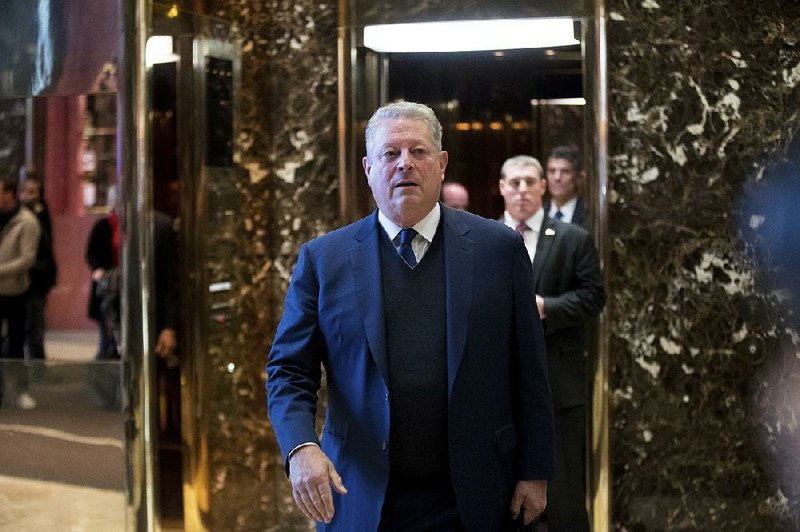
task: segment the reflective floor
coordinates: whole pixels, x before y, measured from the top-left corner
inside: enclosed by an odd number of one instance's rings
[[[120,368],[118,362],[95,362],[96,334],[81,332],[49,334],[46,339],[47,360],[29,363],[6,359],[0,360],[0,377],[3,391],[0,418],[0,531],[118,531],[125,529],[123,418],[120,409]],[[31,401],[22,400],[25,390]]]

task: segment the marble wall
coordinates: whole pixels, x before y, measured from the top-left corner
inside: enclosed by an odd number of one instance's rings
[[[765,275],[779,266],[758,248],[778,212],[779,202],[753,202],[779,174],[787,175],[783,160],[800,126],[800,8],[795,1],[729,2],[720,0],[666,2],[609,0],[608,13],[610,176],[607,274],[609,294],[612,418],[611,450],[614,529],[623,530],[796,530],[800,523],[800,480],[797,415],[800,410],[800,339],[797,318],[786,313],[774,280]],[[797,172],[781,180],[795,191],[800,187],[800,176]]]
[[[211,2],[207,13],[231,21],[242,46],[240,129],[236,147],[240,166],[246,169],[237,185],[243,205],[235,246],[237,272],[242,288],[236,296],[233,337],[238,347],[231,353],[237,369],[229,376],[222,358],[210,352],[214,374],[208,391],[209,493],[207,523],[211,530],[307,530],[310,525],[294,507],[290,488],[266,412],[264,368],[300,243],[337,227],[338,212],[336,74],[337,3],[314,0],[221,0]]]
[[[771,214],[749,210],[766,203],[744,201],[788,171],[782,161],[800,127],[800,9],[795,2],[770,0],[759,2],[692,1],[610,0],[608,31],[610,114],[609,252],[606,267],[610,297],[606,312],[611,324],[611,352],[613,520],[616,530],[789,530],[799,525],[798,458],[784,460],[797,448],[797,391],[800,387],[799,328],[782,305],[786,295],[765,272],[781,272],[761,242]],[[300,243],[337,225],[336,127],[336,3],[307,0],[216,0],[210,13],[232,21],[242,41],[242,132],[237,145],[246,174],[238,188],[243,196],[241,269],[245,283],[238,306],[241,374],[229,399],[215,399],[211,426],[209,526],[216,530],[301,530],[309,527],[294,509],[264,408],[263,367]],[[362,14],[381,18],[381,2],[359,2]],[[461,15],[486,3],[448,3],[452,14]],[[413,2],[408,7],[417,11],[436,2]]]

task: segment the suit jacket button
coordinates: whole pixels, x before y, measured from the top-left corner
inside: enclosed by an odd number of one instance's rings
[[[383,451],[386,451],[388,448],[388,443],[387,441],[383,441],[381,447]]]

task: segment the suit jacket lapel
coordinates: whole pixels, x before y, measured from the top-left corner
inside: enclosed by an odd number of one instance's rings
[[[532,267],[533,271],[534,288],[538,294],[539,289],[539,285],[549,253],[556,236],[555,224],[552,219],[545,215],[540,231],[533,263]]]
[[[447,353],[448,367],[448,397],[450,396],[457,371],[463,358],[467,332],[470,307],[472,299],[472,290],[474,270],[474,242],[467,237],[469,226],[461,220],[460,214],[442,207],[442,221],[446,284]]]
[[[361,311],[366,336],[370,351],[387,387],[389,382],[388,358],[387,353],[380,255],[379,226],[377,219],[377,210],[373,215],[363,220],[358,230],[354,236],[355,244],[350,250],[350,258],[355,286],[355,293],[359,301],[358,307]]]

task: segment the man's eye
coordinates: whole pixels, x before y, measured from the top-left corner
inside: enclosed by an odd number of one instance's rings
[[[425,149],[421,148],[418,148],[413,150],[413,154],[420,157],[425,155],[427,153]]]
[[[397,152],[393,151],[387,151],[382,154],[383,159],[384,158],[392,158],[396,156]]]

